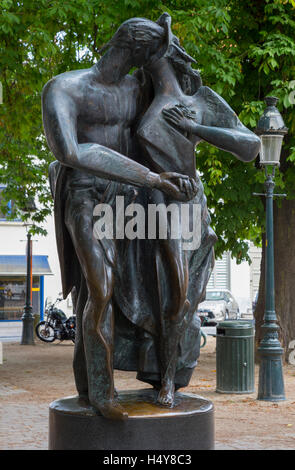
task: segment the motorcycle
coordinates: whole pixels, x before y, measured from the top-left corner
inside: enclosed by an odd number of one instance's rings
[[[213,312],[202,309],[198,309],[197,313],[201,321],[201,343],[200,348],[202,348],[206,345],[207,341],[207,335],[202,329],[203,326],[215,326],[217,323],[213,321],[214,317],[214,316]]]
[[[46,300],[45,307],[45,321],[42,321],[37,324],[35,329],[37,337],[41,340],[45,342],[52,342],[56,339],[61,341],[66,340],[70,340],[75,343],[76,321],[75,315],[67,318],[64,312],[55,306],[63,299],[58,297],[55,302],[48,305]]]
[[[208,310],[200,309],[199,308],[197,312],[201,322],[201,327],[204,326],[216,326],[218,322],[214,321],[215,317],[212,311]]]

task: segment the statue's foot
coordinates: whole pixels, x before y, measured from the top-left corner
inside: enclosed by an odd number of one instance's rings
[[[125,420],[128,418],[128,414],[126,410],[117,402],[115,400],[103,401],[95,402],[97,401],[90,400],[91,405],[101,412],[101,414],[106,418],[114,420]]]
[[[163,384],[161,389],[158,395],[157,402],[162,405],[172,407],[174,403],[174,399],[175,389],[174,384],[173,384],[165,383],[167,384]]]

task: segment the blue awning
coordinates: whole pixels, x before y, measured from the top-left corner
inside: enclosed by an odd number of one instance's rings
[[[27,263],[25,255],[0,255],[0,275],[4,275],[8,276],[13,275],[26,275],[27,271]],[[32,255],[32,271],[33,275],[53,275],[48,262],[48,256],[42,255]]]

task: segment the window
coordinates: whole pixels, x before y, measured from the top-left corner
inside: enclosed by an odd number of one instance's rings
[[[24,310],[26,286],[26,278],[23,276],[0,276],[0,320],[20,320]],[[33,313],[39,313],[40,307],[39,290],[40,292],[40,284],[38,276],[33,276],[32,295],[32,301]]]
[[[225,252],[222,257],[223,258],[215,260],[215,265],[207,286],[208,289],[226,289],[230,290],[231,281],[230,278],[230,252]]]

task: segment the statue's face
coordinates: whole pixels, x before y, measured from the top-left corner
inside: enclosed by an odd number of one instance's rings
[[[131,51],[132,57],[132,61],[134,66],[139,67],[144,66],[153,61],[153,58],[164,54],[165,50],[164,46],[162,41],[158,40],[154,40],[149,46],[145,45],[137,44],[135,48]]]

